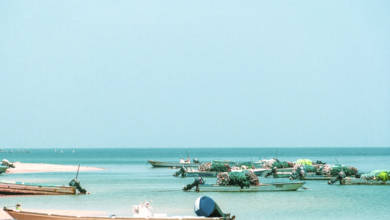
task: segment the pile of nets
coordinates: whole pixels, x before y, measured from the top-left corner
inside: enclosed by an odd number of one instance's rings
[[[257,168],[261,168],[261,163],[257,162],[248,161],[244,162],[238,162],[234,164],[236,166],[242,168],[253,169]]]
[[[199,168],[199,171],[210,171],[212,163],[210,162],[205,162],[207,163],[203,163],[199,166],[198,170]]]
[[[309,165],[309,166],[313,165],[312,161],[308,159],[298,159],[295,163],[295,164],[300,165]]]
[[[329,165],[327,164],[323,166],[322,170],[322,174],[328,176],[336,176],[342,171],[344,172],[346,176],[356,176],[354,175],[358,174],[358,169],[354,167],[350,166],[338,165]]]
[[[317,171],[320,167],[319,166],[309,165],[304,165],[302,166],[306,173],[309,172],[311,172],[316,173]]]
[[[278,159],[274,158],[273,159],[265,160],[261,160],[262,166],[264,168],[268,168],[270,169],[274,167],[279,168],[289,168],[294,166],[294,163],[286,161],[279,161]]]
[[[317,175],[321,175],[321,171],[323,166],[321,165],[305,165],[295,164],[292,171],[290,178],[295,179],[304,177],[308,173],[316,173]]]
[[[199,171],[208,171],[225,172],[229,172],[232,170],[241,170],[252,169],[261,167],[261,163],[257,162],[247,161],[249,162],[242,162],[222,161],[214,161],[212,162],[202,163],[199,167]]]
[[[376,180],[385,182],[389,180],[390,178],[390,170],[375,170],[368,173],[361,175],[361,178],[367,180]]]
[[[230,166],[228,165],[230,164],[218,163],[212,163],[210,170],[210,171],[223,172],[227,172],[231,170]]]
[[[280,168],[289,168],[294,166],[294,163],[286,161],[281,161],[277,160],[277,161],[273,163],[273,167]]]
[[[199,171],[208,171],[225,172],[229,172],[231,169],[230,165],[228,163],[218,162],[206,162],[208,163],[204,163],[199,166]]]
[[[251,185],[257,185],[259,184],[259,180],[257,176],[251,171],[243,171],[241,172],[223,172],[218,174],[217,177],[217,184],[220,185],[231,185],[240,186],[241,188],[245,187],[249,187]]]

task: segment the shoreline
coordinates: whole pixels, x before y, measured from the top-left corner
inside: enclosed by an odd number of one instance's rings
[[[9,174],[14,174],[33,173],[56,172],[75,172],[78,170],[78,166],[72,165],[47,164],[43,163],[29,163],[15,162],[13,163],[15,167],[16,168],[11,168],[7,169],[6,173]],[[94,171],[101,171],[105,169],[101,168],[84,166],[80,166],[79,172]]]

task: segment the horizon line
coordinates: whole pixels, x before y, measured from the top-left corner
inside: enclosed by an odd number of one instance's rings
[[[124,146],[116,146],[112,147],[102,146],[82,146],[78,147],[66,146],[56,146],[58,147],[50,146],[10,146],[0,147],[0,151],[2,149],[111,149],[166,149],[236,149],[265,148],[390,148],[390,146],[386,146],[381,146],[239,146],[241,147],[235,146],[224,146],[214,147],[216,146],[208,147],[198,147],[194,146],[188,147],[171,146],[163,147],[146,147]]]

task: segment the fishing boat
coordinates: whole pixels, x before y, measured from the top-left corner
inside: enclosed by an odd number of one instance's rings
[[[194,210],[197,216],[175,216],[169,217],[165,215],[158,215],[150,213],[152,216],[126,217],[120,217],[113,215],[107,217],[77,216],[54,214],[50,213],[46,213],[27,211],[21,211],[20,206],[15,210],[4,207],[3,210],[12,217],[16,220],[110,220],[114,219],[125,220],[234,220],[235,216],[228,214],[223,213],[217,204],[210,198],[206,196],[200,196],[195,202],[195,206]]]
[[[76,194],[76,187],[68,186],[60,186],[56,185],[40,184],[31,183],[17,182],[0,182],[0,195],[54,195],[75,194]]]
[[[190,168],[188,168],[183,171],[182,170],[178,171],[176,171],[180,173],[175,173],[174,176],[179,176],[181,175],[183,177],[217,177],[217,176],[219,172],[215,171],[204,171],[194,170]],[[255,169],[246,169],[253,172],[254,172],[256,176],[264,176],[265,174],[265,173],[269,172],[269,169],[259,168]],[[238,170],[233,170],[230,172],[241,172],[244,170],[242,169]],[[181,171],[183,172],[180,172]]]
[[[48,213],[43,213],[23,211],[16,211],[8,208],[4,208],[4,211],[11,216],[16,220],[110,220],[114,219],[123,220],[229,220],[234,218],[216,217],[162,217],[89,217],[75,216],[63,215],[59,215]]]
[[[295,191],[302,187],[304,184],[304,182],[291,182],[287,183],[274,183],[266,184],[252,185],[248,187],[242,187],[234,185],[228,185],[208,184],[199,184],[195,191],[202,192],[265,192],[286,191]],[[190,190],[184,190],[187,191],[192,191]]]
[[[330,176],[322,175],[318,175],[315,173],[306,173],[305,176],[296,178],[302,180],[329,180],[333,178]],[[269,175],[272,176],[274,178],[292,178],[292,173],[290,172],[277,172],[274,176],[273,174]]]
[[[172,168],[189,167],[197,167],[201,164],[193,162],[186,160],[188,161],[172,162],[166,162],[162,161],[148,160],[148,163],[152,165],[153,167],[158,168]]]
[[[306,175],[306,176],[301,179],[303,180],[329,180],[333,178],[331,176],[319,175],[314,174],[312,175]]]
[[[361,178],[346,177],[341,180],[340,185],[390,185],[390,181],[371,180]],[[329,184],[333,184],[334,183],[328,182]],[[335,182],[337,182],[336,180]]]

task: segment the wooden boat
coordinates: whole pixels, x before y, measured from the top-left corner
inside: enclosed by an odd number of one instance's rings
[[[64,186],[51,185],[43,184],[25,183],[21,182],[0,182],[0,195],[23,195],[21,194],[28,195],[57,195],[72,194],[76,194],[76,187]]]
[[[175,162],[166,162],[160,161],[148,160],[148,164],[149,162],[153,167],[166,168],[172,168],[189,167],[197,167],[201,164],[197,163],[189,162],[185,163]]]
[[[0,165],[0,174],[3,173],[5,173],[8,168],[9,167],[5,166]]]
[[[172,217],[87,217],[77,216],[59,215],[47,213],[30,212],[24,211],[17,211],[10,209],[4,207],[4,211],[14,218],[16,220],[110,220],[114,219],[121,220],[232,220],[235,218],[227,217]]]
[[[199,192],[265,192],[286,191],[295,191],[297,190],[304,185],[304,182],[291,182],[289,183],[280,183],[260,184],[255,186],[251,186],[247,188],[246,187],[242,188],[239,186],[231,186],[227,185],[227,186],[215,184],[199,184]]]

